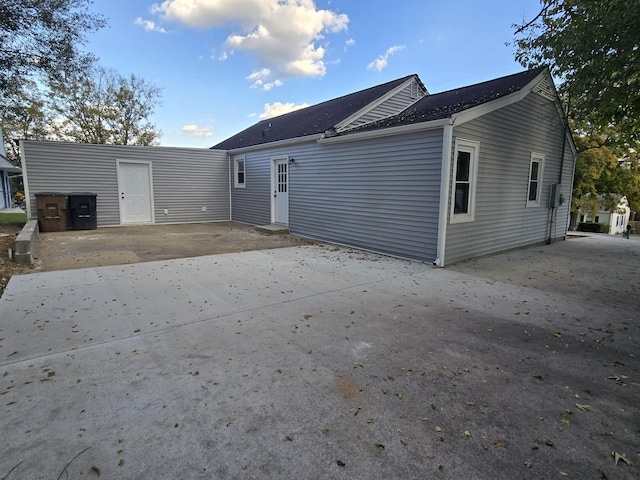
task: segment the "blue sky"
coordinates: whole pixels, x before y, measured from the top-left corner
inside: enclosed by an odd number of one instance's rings
[[[514,59],[514,47],[505,45],[513,39],[513,24],[532,19],[540,9],[539,0],[167,0],[98,0],[90,9],[107,17],[110,26],[89,36],[85,49],[99,57],[101,65],[127,75],[133,73],[163,89],[163,99],[152,119],[162,132],[161,144],[165,146],[209,147],[264,118],[350,93],[414,73],[418,74],[429,91],[435,93],[499,77],[524,70]]]

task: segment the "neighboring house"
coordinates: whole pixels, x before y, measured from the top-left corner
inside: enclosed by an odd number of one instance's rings
[[[228,151],[232,178],[232,220],[254,224],[281,224],[295,234],[384,253],[443,265],[464,259],[565,237],[576,154],[548,68],[540,68],[482,83],[437,94],[427,94],[417,74],[260,122],[212,147]]]
[[[225,153],[204,149],[85,144],[41,141],[20,141],[21,155],[23,162],[27,208],[30,218],[37,218],[37,204],[35,194],[49,192],[69,193],[88,192],[96,194],[97,227],[133,224],[156,223],[180,223],[230,220],[229,176],[227,160]]]
[[[614,211],[610,211],[602,209],[594,216],[592,216],[587,213],[580,212],[579,217],[579,223],[588,222],[599,223],[608,225],[608,231],[603,233],[613,234],[612,235],[623,233],[626,231],[626,227],[630,219],[630,213],[631,211],[626,196],[620,195],[612,195],[613,197],[618,199],[618,205]]]
[[[293,234],[436,264],[440,266],[472,257],[566,237],[574,167],[575,151],[548,68],[541,68],[438,94],[429,94],[416,74],[257,123],[208,150],[115,146],[23,141],[21,145],[31,217],[36,217],[34,193],[85,191],[98,193],[98,226],[138,223],[157,223],[232,220],[256,225],[273,224],[288,227]],[[143,215],[137,213],[139,202]]]
[[[4,145],[2,130],[0,126],[0,208],[9,208],[13,207],[13,200],[10,182],[9,179],[10,174],[19,174],[23,171],[18,167],[12,164],[8,159]]]

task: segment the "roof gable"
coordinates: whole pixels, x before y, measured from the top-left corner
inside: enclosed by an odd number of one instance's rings
[[[380,120],[371,124],[353,129],[346,133],[371,130],[427,122],[447,118],[465,111],[506,97],[523,90],[548,67],[540,67],[535,69],[464,87],[426,96],[397,115]],[[539,94],[548,93],[548,87],[546,77],[542,77],[545,85],[541,86]]]
[[[368,106],[380,98],[417,76],[411,75],[318,104],[275,117],[261,121],[216,145],[211,148],[227,150],[257,145],[317,134],[321,134],[348,118],[361,111],[366,111]]]

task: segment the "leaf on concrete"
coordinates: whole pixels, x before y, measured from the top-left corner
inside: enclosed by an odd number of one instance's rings
[[[471,437],[471,435],[469,431],[467,429],[464,433],[465,436],[467,437]]]
[[[559,472],[561,476],[569,476],[569,474],[567,472],[561,471]]]
[[[542,380],[543,378],[544,377],[540,374],[537,374],[533,375],[533,377],[539,380]]]
[[[561,337],[561,334],[558,332],[557,332],[553,334],[554,337],[559,338]]]
[[[619,461],[622,461],[628,465],[632,465],[631,461],[627,458],[625,454],[621,454],[615,451],[611,453],[614,458],[616,467],[618,465]]]
[[[367,423],[370,424],[374,423],[375,421],[376,420],[372,418],[368,418],[370,419],[367,419]]]
[[[577,404],[575,404],[578,409],[582,411],[588,411],[590,407],[589,405],[585,405],[576,403]]]
[[[403,396],[404,395],[400,392],[396,394],[399,399],[402,400]]]
[[[502,441],[498,439],[495,439],[491,441],[491,444],[495,446],[502,446],[503,444],[503,442]]]
[[[140,355],[142,352],[142,350],[138,349],[139,350],[135,350],[133,353],[136,355]]]
[[[118,461],[118,466],[122,467],[125,463],[125,460],[124,459],[120,459],[119,463]]]
[[[532,465],[533,465],[531,461],[525,461],[524,463],[525,467],[530,469],[531,467],[532,469]]]
[[[441,432],[442,430],[443,429],[439,426],[435,426],[434,429],[437,432]]]
[[[93,471],[99,478],[101,471],[99,470],[101,469],[96,466],[92,466],[91,469],[92,473]]]

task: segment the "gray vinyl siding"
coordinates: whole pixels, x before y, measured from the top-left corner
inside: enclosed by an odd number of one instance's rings
[[[454,128],[454,137],[480,142],[475,211],[475,222],[448,224],[446,240],[445,259],[447,264],[476,256],[484,255],[545,241],[549,235],[551,212],[548,208],[551,184],[560,182],[560,161],[564,131],[561,119],[553,103],[535,94],[530,94],[521,101]],[[567,144],[561,190],[567,202],[559,209],[552,237],[563,237],[566,232],[573,166],[573,154]],[[543,171],[540,205],[536,207],[527,207],[527,199],[530,163],[532,152],[545,155]]]
[[[34,194],[41,192],[58,192],[67,194],[73,192],[91,192],[97,194],[97,223],[99,227],[120,225],[117,161],[138,161],[150,162],[152,171],[153,194],[155,223],[179,223],[230,220],[228,163],[225,152],[203,149],[80,144],[74,143],[23,141],[23,159],[29,189],[31,218],[37,218],[37,207]],[[168,214],[164,215],[164,209],[168,209]]]
[[[436,258],[440,172],[442,153],[442,129],[346,143],[322,145],[317,151],[309,152],[309,157],[297,157],[291,169],[290,229],[294,233],[402,257],[431,262]]]
[[[395,95],[374,108],[370,111],[360,117],[341,130],[344,130],[375,121],[383,118],[398,114],[419,99],[423,97],[425,92],[423,92],[418,85],[418,94],[417,98],[411,98],[411,91],[412,87],[411,83]]]
[[[436,256],[440,170],[442,158],[442,129],[424,132],[335,144],[318,144],[314,142],[245,154],[246,188],[232,189],[233,220],[255,224],[269,224],[271,217],[270,163],[273,157],[288,156],[296,161],[289,165],[289,225],[290,233],[403,257],[432,262]]]

